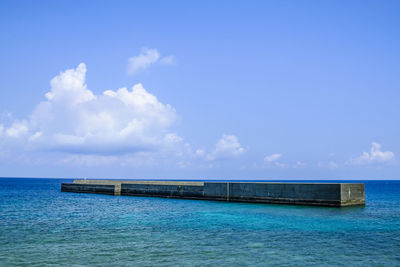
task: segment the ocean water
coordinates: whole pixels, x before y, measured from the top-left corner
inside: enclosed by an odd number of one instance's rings
[[[334,208],[263,204],[235,203],[141,197],[115,196],[59,192],[61,183],[73,180],[0,178],[0,266],[48,266],[55,265],[78,266],[101,266],[105,265],[122,266],[306,266],[400,266],[400,181],[365,181],[367,206],[363,207]]]

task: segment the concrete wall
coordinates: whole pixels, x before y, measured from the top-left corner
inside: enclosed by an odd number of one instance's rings
[[[128,181],[106,180],[75,180],[74,183],[62,184],[62,191],[73,192],[81,192],[107,194],[137,196],[169,197],[178,198],[216,200],[242,202],[276,203],[285,204],[316,205],[327,206],[365,205],[365,201],[364,184],[332,183],[259,183],[237,182],[190,182],[168,181]]]
[[[214,183],[206,182],[204,186],[204,195],[205,199],[225,200],[229,201],[229,197],[227,193],[228,191],[228,183]]]
[[[87,184],[67,183],[62,183],[61,190],[61,191],[65,192],[86,193],[106,194],[113,195],[115,194],[115,186],[113,185],[99,184]]]
[[[297,204],[322,205],[340,205],[340,184],[316,184],[308,183],[310,184],[300,183],[230,183],[230,188],[229,192],[231,201],[256,202],[278,203]]]
[[[341,205],[343,206],[347,206],[357,204],[365,204],[365,185],[363,184],[355,184],[348,183],[344,184],[341,184]]]
[[[168,185],[170,184],[165,185],[143,184],[126,184],[122,183],[121,188],[121,195],[142,196],[168,197],[191,198],[203,198],[203,186],[179,185]]]

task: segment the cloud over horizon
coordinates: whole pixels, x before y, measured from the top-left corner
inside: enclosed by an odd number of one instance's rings
[[[176,120],[177,116],[175,109],[169,105],[161,102],[144,88],[142,84],[136,84],[130,90],[124,87],[116,90],[107,90],[97,96],[87,88],[85,81],[87,68],[85,64],[81,62],[76,69],[69,69],[61,73],[52,79],[50,83],[50,91],[45,94],[46,99],[38,104],[27,120],[14,121],[8,126],[0,124],[0,137],[6,138],[10,141],[15,140],[32,150],[54,151],[81,154],[111,155],[156,150],[169,145],[175,140],[181,138],[168,131]]]
[[[92,166],[109,164],[123,166],[172,166],[200,168],[207,166],[222,166],[234,162],[247,152],[235,134],[223,134],[213,147],[193,147],[171,129],[179,116],[173,107],[158,100],[156,96],[147,91],[141,83],[136,84],[130,88],[123,87],[115,90],[107,90],[99,94],[89,89],[85,81],[87,69],[85,63],[81,63],[74,69],[68,69],[59,73],[50,82],[50,90],[44,94],[44,98],[25,119],[15,119],[7,112],[0,114],[0,157],[10,151],[18,156],[13,158],[23,158],[39,162],[44,154],[50,152],[45,158],[52,160],[55,154],[63,164],[81,164]],[[350,159],[346,158],[342,161],[344,165],[362,165],[395,162],[395,154],[391,151],[383,151],[379,143],[373,142],[369,152],[364,152],[359,156]],[[293,159],[282,160],[283,155],[279,153],[258,157],[262,163],[259,168],[278,168],[282,169],[297,168],[305,168],[312,165]],[[334,170],[342,166],[336,161],[318,161],[317,167]],[[161,63],[158,55],[157,62]]]
[[[233,158],[237,157],[241,155],[245,152],[245,150],[241,145],[237,137],[233,135],[227,135],[225,133],[217,143],[215,149],[207,156],[207,160],[225,159],[229,158]]]
[[[276,154],[269,155],[264,158],[264,161],[267,162],[273,162],[279,159],[280,157],[281,159],[282,154],[274,153]]]
[[[377,163],[383,163],[392,161],[395,157],[394,153],[391,151],[382,151],[381,148],[381,144],[374,142],[372,142],[370,150],[370,152],[365,152],[360,156],[355,158],[351,158],[348,162],[348,164],[353,165],[361,165]]]

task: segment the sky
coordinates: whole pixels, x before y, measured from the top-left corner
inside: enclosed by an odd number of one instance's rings
[[[61,1],[0,1],[0,177],[180,179],[312,179],[400,179],[400,1],[123,1]]]

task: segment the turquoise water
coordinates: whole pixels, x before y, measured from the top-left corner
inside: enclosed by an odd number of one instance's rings
[[[43,179],[22,179],[0,178],[0,265],[30,265],[34,266],[57,265],[66,265],[177,266],[305,266],[335,265],[340,266],[400,266],[400,181],[365,181],[367,207],[335,208],[219,202],[139,197],[133,197],[67,193],[60,192],[60,184],[71,180]]]

